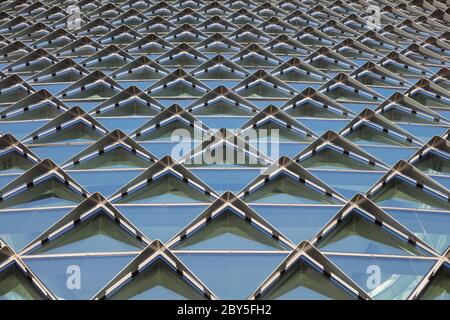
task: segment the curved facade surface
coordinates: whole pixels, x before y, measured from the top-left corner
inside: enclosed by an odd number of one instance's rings
[[[105,0],[13,0],[0,3],[0,299],[450,299],[450,11],[445,0],[414,1],[252,0]]]

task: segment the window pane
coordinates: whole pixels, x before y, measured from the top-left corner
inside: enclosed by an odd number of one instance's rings
[[[58,299],[67,299],[72,300],[83,299],[85,300],[90,299],[99,291],[120,271],[134,258],[134,255],[122,255],[120,256],[98,256],[66,257],[42,257],[24,258],[25,262],[30,268],[49,289],[56,295]],[[75,278],[79,275],[79,279]]]
[[[287,254],[280,254],[276,253],[270,254],[219,253],[215,254],[209,253],[177,253],[178,258],[198,277],[203,281],[205,285],[221,299],[246,299],[277,266],[285,258]]]
[[[385,300],[400,299],[406,299],[413,290],[431,268],[436,261],[432,260],[423,260],[411,258],[396,258],[345,256],[339,256],[330,254],[326,256],[333,261],[336,265],[364,290],[375,299]]]

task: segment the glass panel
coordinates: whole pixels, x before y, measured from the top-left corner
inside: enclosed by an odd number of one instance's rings
[[[434,118],[422,117],[420,115],[409,112],[407,112],[394,108],[390,108],[390,109],[381,113],[384,117],[391,121],[396,122],[413,123],[417,123],[434,124]]]
[[[266,165],[264,161],[252,154],[243,152],[250,149],[242,144],[239,150],[233,146],[226,145],[223,143],[213,147],[213,149],[207,150],[187,160],[184,164],[189,168],[194,167],[225,167],[229,166],[242,167],[262,167]],[[214,144],[209,144],[210,146]]]
[[[175,120],[156,129],[151,131],[147,134],[144,134],[138,137],[136,137],[136,141],[172,141],[173,137],[175,137],[174,132],[179,129],[186,130],[189,132],[190,137],[200,136],[201,138],[201,133],[194,134],[194,129],[185,123],[177,120]]]
[[[346,155],[341,152],[337,152],[329,148],[325,148],[316,152],[312,155],[299,162],[302,167],[307,168],[335,169],[365,170],[376,170],[381,168],[373,165],[369,165],[369,163],[356,160],[353,156]]]
[[[47,74],[46,72],[45,76],[52,76],[48,78],[47,78],[42,74],[41,73],[42,80],[38,80],[37,83],[41,84],[48,83],[68,83],[75,82],[83,78],[83,74],[79,71],[75,69],[69,68],[65,69],[62,69],[58,70],[59,74],[54,73],[52,74]]]
[[[113,88],[109,85],[101,83],[99,83],[91,86],[88,84],[85,85],[86,89],[81,91],[77,91],[63,98],[67,99],[96,99],[109,98],[113,96],[121,90]]]
[[[70,208],[65,208],[61,209],[32,210],[10,211],[4,211],[0,212],[0,238],[13,248],[17,252],[24,248],[28,244],[39,236],[43,232],[70,211]]]
[[[314,141],[314,138],[306,136],[284,126],[277,125],[277,124],[271,121],[269,121],[253,129],[260,130],[267,130],[267,141],[276,141],[277,138],[281,142],[291,141],[296,142],[310,142]],[[262,133],[258,134],[262,136]]]
[[[206,253],[177,253],[177,255],[195,275],[201,279],[207,287],[211,290],[221,299],[246,299],[276,267],[286,256],[287,254],[272,253],[268,254],[254,253],[256,254],[238,253]]]
[[[118,129],[122,130],[123,132],[129,135],[135,130],[149,120],[149,117],[143,116],[129,116],[125,117],[114,116],[110,117],[96,117],[96,120],[100,122],[104,127],[111,131]]]
[[[39,119],[52,119],[60,115],[62,111],[57,109],[55,106],[50,104],[43,101],[39,101],[40,106],[36,108],[29,109],[25,111],[19,113],[2,119],[2,121],[6,121],[10,120],[15,121],[34,120]]]
[[[2,121],[0,122],[1,132],[4,133],[8,132],[12,134],[18,139],[22,139],[26,136],[46,123],[48,121],[42,120],[35,120],[33,121],[22,122],[16,121]]]
[[[324,300],[344,300],[355,299],[356,297],[342,287],[340,286],[320,271],[315,268],[303,259],[300,259],[267,290],[260,298],[263,300]]]
[[[151,92],[151,96],[162,97],[180,97],[178,98],[187,97],[198,97],[203,96],[204,92],[190,85],[183,83],[179,83],[169,86],[165,86],[160,90]]]
[[[336,88],[323,92],[326,95],[332,99],[338,101],[356,101],[367,102],[372,101],[376,102],[377,100],[367,95],[364,95],[354,92],[353,89],[341,87],[336,87]]]
[[[137,101],[133,98],[130,102],[126,102],[120,101],[119,106],[117,105],[109,110],[101,112],[101,116],[106,117],[117,117],[140,116],[149,116],[156,115],[158,112],[154,109],[143,102]]]
[[[135,251],[143,249],[144,243],[139,241],[105,214],[101,213],[97,213],[94,217],[90,217],[89,219],[77,224],[71,229],[51,240],[33,252],[34,255],[44,253],[48,254],[69,253],[102,252]]]
[[[15,173],[27,171],[29,169],[34,165],[34,163],[28,159],[24,157],[15,151],[11,152],[9,152],[3,156],[0,157],[0,171],[2,174],[11,173]]]
[[[394,73],[403,77],[406,76],[420,76],[421,72],[421,70],[415,68],[407,67],[407,66],[397,62],[388,62],[382,65],[385,69],[386,69]]]
[[[392,166],[402,159],[408,159],[419,149],[415,148],[395,147],[385,146],[361,146],[365,151],[389,165]]]
[[[24,258],[25,262],[30,268],[58,299],[76,300],[80,299],[89,300],[108,283],[119,272],[134,258],[134,255],[121,255],[119,256],[103,256],[61,257],[42,257]],[[75,275],[79,275],[79,282],[73,280]]]
[[[193,300],[204,300],[205,298],[200,291],[199,291],[184,279],[179,276],[181,275],[166,264],[163,260],[159,259],[153,263],[137,275],[129,282],[113,293],[110,299],[119,300],[182,300],[186,299]]]
[[[244,125],[252,117],[248,116],[233,116],[231,117],[220,115],[216,116],[197,116],[198,120],[202,122],[202,123],[210,128],[214,131],[214,128],[238,129]]]
[[[169,155],[174,159],[178,161],[189,152],[193,149],[198,142],[194,141],[182,140],[184,141],[165,142],[161,141],[155,142],[140,142],[141,146],[147,149],[151,153],[155,156],[160,159],[167,155]],[[182,148],[179,147],[181,143]]]
[[[331,58],[325,57],[327,58],[317,58],[319,59],[309,61],[309,64],[314,67],[320,70],[325,71],[329,71],[334,70],[332,71],[341,70],[346,71],[350,68],[348,67],[350,66],[346,67],[343,66],[343,62],[341,63],[337,60]]]
[[[306,72],[302,70],[293,69],[293,70],[286,72],[284,71],[276,77],[283,81],[302,82],[308,82],[306,83],[315,82],[322,82],[323,80],[322,76],[314,74],[312,74],[307,71]]]
[[[372,200],[380,206],[391,207],[426,209],[437,209],[450,210],[450,203],[444,200],[442,200],[420,188],[403,181],[398,178],[393,178],[372,196]]]
[[[203,181],[215,191],[220,194],[222,194],[227,191],[230,191],[236,194],[240,192],[247,185],[261,173],[261,170],[257,169],[237,169],[233,170],[230,168],[225,169],[215,168],[192,168],[190,171]]]
[[[6,270],[0,273],[0,300],[42,300],[42,296],[32,284],[31,280],[29,280],[17,266],[13,265]]]
[[[111,55],[109,56],[104,56],[95,60],[88,59],[83,62],[83,66],[90,69],[90,70],[101,69],[115,69],[123,66],[127,63],[127,59],[123,56],[115,55]]]
[[[26,97],[30,94],[27,89],[21,86],[19,86],[11,89],[7,88],[2,90],[3,91],[4,90],[5,91],[0,94],[0,104],[11,104],[17,102]]]
[[[45,143],[68,142],[80,142],[95,141],[102,137],[103,135],[91,127],[90,127],[83,123],[76,123],[63,129],[48,135],[40,137],[37,139],[30,142],[35,144],[37,143],[41,144]]]
[[[438,212],[411,210],[397,210],[387,209],[386,212],[388,213],[405,226],[419,238],[426,242],[438,252],[443,253],[450,245],[450,230],[448,227],[450,223],[450,212]]]
[[[154,205],[150,206],[143,206],[135,205],[131,206],[121,205],[116,205],[117,209],[121,211],[134,225],[150,239],[159,239],[164,243],[168,241],[186,226],[190,222],[208,207],[207,206],[199,205],[178,205],[168,206],[164,205],[158,206]]]
[[[286,249],[282,244],[263,231],[259,229],[254,225],[226,209],[226,211],[221,213],[211,221],[197,230],[179,243],[175,245],[174,249],[181,250],[261,250],[282,250]]]
[[[448,130],[449,126],[435,125],[410,124],[399,123],[398,125],[403,129],[413,134],[415,138],[423,141],[427,141],[434,137],[436,135],[443,135]]]
[[[315,204],[334,204],[339,203],[333,198],[312,189],[286,175],[279,175],[255,191],[244,197],[244,200],[248,203],[254,202],[255,203],[292,203]]]
[[[244,97],[251,98],[287,98],[291,96],[288,92],[280,90],[281,89],[275,88],[274,88],[272,84],[258,84],[253,86],[245,88],[245,89],[238,92],[238,93]]]
[[[323,118],[337,118],[335,119],[344,118],[348,118],[341,113],[332,112],[329,108],[325,108],[321,106],[317,106],[314,104],[307,102],[297,106],[291,109],[286,113],[294,117],[300,117]]]
[[[345,137],[349,140],[357,144],[383,145],[408,146],[413,145],[405,139],[399,139],[388,133],[375,129],[368,125],[362,125],[348,133]]]
[[[373,298],[383,300],[402,299],[406,299],[430,269],[436,261],[427,259],[401,258],[397,258],[349,256],[336,256],[331,254],[326,256],[331,260],[345,273]]]
[[[436,175],[445,174],[450,174],[450,163],[449,159],[446,159],[430,152],[413,163],[414,166],[423,172],[427,174],[438,174]]]
[[[311,169],[310,172],[320,179],[332,188],[337,192],[348,199],[350,199],[357,193],[365,193],[374,184],[381,178],[384,172],[380,171],[376,172],[346,171],[319,170]]]
[[[246,58],[240,59],[235,61],[235,63],[246,68],[250,67],[261,68],[266,68],[275,67],[278,65],[275,61],[267,59],[263,56],[254,56],[256,55],[250,53],[248,57]]]
[[[170,174],[166,174],[166,175],[146,186],[134,192],[131,193],[115,202],[119,204],[128,203],[175,203],[210,202],[211,198],[207,195],[199,190],[176,177]]]
[[[424,93],[420,91],[417,91],[412,94],[411,93],[411,98],[426,106],[436,107],[443,108],[449,108],[448,102],[447,102],[443,99],[436,97],[434,94],[430,93]]]
[[[408,255],[425,255],[419,249],[389,232],[386,230],[356,213],[350,213],[343,221],[338,224],[326,234],[317,242],[316,246],[323,251],[330,252],[345,252],[360,253],[383,254]]]
[[[163,74],[152,69],[152,67],[146,65],[142,65],[131,72],[123,73],[118,73],[117,75],[117,79],[124,80],[144,80],[142,79],[151,80],[158,79],[162,78]]]
[[[199,79],[223,80],[238,79],[242,79],[243,75],[242,75],[230,70],[222,69],[220,66],[216,69],[215,70],[216,65],[214,65],[212,70],[203,71],[199,73],[196,73],[196,77]]]
[[[222,115],[233,116],[250,116],[254,114],[250,110],[239,107],[228,102],[221,101],[193,110],[191,114],[202,116],[218,116]]]
[[[121,147],[116,147],[112,150],[101,154],[93,158],[83,162],[77,163],[79,164],[69,166],[68,169],[86,170],[89,169],[112,168],[146,168],[150,167],[154,163],[149,160],[139,156],[136,154],[120,146]]]
[[[296,244],[300,243],[303,240],[311,240],[318,231],[339,211],[340,206],[287,206],[265,205],[253,205],[252,208],[254,210],[281,232]]]
[[[32,188],[20,193],[14,197],[8,198],[1,202],[0,203],[0,209],[11,208],[24,208],[41,207],[64,206],[76,204],[84,200],[84,197],[74,191],[69,187],[54,178],[48,180],[33,186]]]
[[[160,63],[162,65],[168,67],[168,66],[173,67],[178,67],[183,69],[187,66],[197,66],[201,64],[202,60],[197,59],[190,55],[183,54],[177,55],[179,54],[174,54],[175,58],[169,59]]]
[[[6,186],[6,185],[14,180],[22,174],[18,173],[14,173],[12,174],[8,174],[4,175],[0,174],[0,187],[2,187]]]
[[[444,265],[438,272],[425,289],[420,298],[424,300],[450,300],[450,269],[448,265]]]
[[[65,144],[63,148],[60,144],[47,144],[45,145],[37,145],[39,146],[31,145],[27,146],[41,159],[49,159],[53,160],[57,164],[61,164],[70,159],[77,154],[87,147],[87,144]]]
[[[109,196],[118,190],[124,185],[130,181],[143,171],[143,169],[131,169],[129,170],[96,170],[76,171],[67,170],[67,173],[72,177],[82,186],[89,192],[92,193],[98,192],[105,196]]]

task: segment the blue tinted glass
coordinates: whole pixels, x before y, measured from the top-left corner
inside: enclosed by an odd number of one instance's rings
[[[325,252],[341,252],[362,253],[381,254],[404,255],[424,255],[425,253],[399,236],[392,233],[386,229],[365,218],[358,214],[352,212],[338,224],[327,232],[316,244],[319,249]]]
[[[202,291],[192,285],[187,278],[182,277],[174,268],[161,258],[158,258],[139,272],[136,276],[130,279],[124,284],[111,293],[108,298],[115,300],[183,300],[187,299],[198,300],[203,300],[206,298],[202,293]]]
[[[129,80],[125,81],[116,81],[125,88],[127,88],[131,86],[136,86],[142,90],[144,90],[143,91],[156,82],[155,80],[148,80],[150,79],[143,81],[133,81]]]
[[[248,121],[252,117],[223,117],[217,116],[219,117],[207,116],[198,116],[196,117],[212,130],[217,129],[223,128],[232,129],[237,129],[239,128]]]
[[[403,208],[409,208],[433,210],[438,210],[440,209],[450,211],[450,203],[443,197],[437,194],[418,187],[410,182],[403,181],[399,176],[397,176],[381,187],[378,191],[371,195],[371,199],[380,206],[386,207]]]
[[[448,127],[442,126],[441,127],[428,125],[410,124],[398,124],[400,127],[414,135],[414,137],[425,142],[429,140],[434,136],[437,135],[441,135],[445,133],[448,129]]]
[[[328,300],[332,299],[337,300],[343,300],[354,299],[357,297],[333,279],[325,275],[321,270],[305,259],[302,258],[298,260],[261,295],[260,299],[265,300]]]
[[[4,134],[9,133],[13,135],[18,139],[21,139],[25,137],[32,132],[37,129],[44,125],[47,121],[45,120],[33,120],[35,121],[17,122],[8,122],[6,121],[0,122],[0,131]]]
[[[391,166],[395,164],[400,160],[408,159],[419,149],[415,148],[398,147],[372,146],[361,146],[361,148],[373,156],[377,158],[387,164]]]
[[[158,239],[163,242],[167,242],[187,225],[207,207],[202,205],[194,205],[190,206],[184,205],[164,206],[160,205],[148,206],[135,206],[117,205],[118,210],[122,212],[134,225],[150,239]]]
[[[435,273],[434,277],[430,279],[430,281],[424,289],[419,296],[419,299],[426,300],[450,300],[450,266],[447,262]]]
[[[34,250],[33,254],[38,254],[42,253],[51,254],[99,252],[122,252],[142,250],[145,246],[144,242],[140,241],[129,231],[104,213],[99,213],[57,234],[44,244]]]
[[[450,229],[447,227],[450,222],[450,212],[437,212],[413,210],[402,210],[386,209],[386,212],[393,216],[398,221],[401,223],[411,231],[418,237],[427,243],[437,251],[442,254],[450,245]]]
[[[309,128],[313,128],[315,133],[318,135],[320,135],[324,133],[329,130],[332,130],[336,132],[340,131],[349,121],[350,120],[328,119],[318,119],[300,118],[296,118],[298,121]]]
[[[86,112],[88,112],[104,101],[93,101],[85,100],[71,101],[63,100],[64,103],[70,108],[75,106],[79,106],[81,108]]]
[[[17,252],[24,248],[28,244],[65,215],[67,213],[72,209],[70,208],[63,208],[59,209],[53,209],[35,210],[37,209],[22,211],[0,211],[0,238],[12,247]]]
[[[215,254],[209,253],[177,253],[177,255],[195,275],[201,279],[207,287],[215,293],[220,299],[246,299],[277,266],[285,258],[287,254],[280,254],[276,253],[270,254],[264,254],[256,253],[252,254],[228,253],[219,253]]]
[[[439,176],[431,176],[431,178],[435,180],[437,182],[441,184],[448,189],[450,189],[450,177],[446,176],[447,177]]]
[[[0,272],[0,285],[1,289],[0,294],[0,300],[41,300],[45,297],[43,295],[37,288],[30,279],[16,263],[12,263],[14,264],[10,264]]]
[[[106,170],[102,171],[98,170],[90,170],[80,171],[68,170],[67,173],[89,192],[93,193],[95,192],[99,192],[106,197],[111,195],[142,172],[143,171],[138,169],[136,170]]]
[[[102,124],[106,128],[111,131],[117,129],[121,129],[124,133],[129,134],[131,133],[145,123],[151,118],[147,117],[114,117],[109,118],[101,117],[97,117],[96,120]]]
[[[60,207],[73,206],[79,203],[85,199],[82,194],[60,181],[54,178],[49,178],[51,179],[44,180],[39,183],[35,183],[31,189],[23,190],[7,198],[0,202],[0,209],[37,208],[42,207],[46,208],[51,207]]]
[[[55,84],[51,83],[53,84],[37,85],[33,85],[33,87],[37,90],[45,89],[54,95],[55,95],[65,88],[68,84],[67,83],[63,84]]]
[[[221,169],[194,169],[194,168],[190,170],[199,178],[219,194],[221,194],[226,191],[230,191],[236,194],[249,184],[252,180],[256,178],[261,172],[261,170],[255,169],[235,169],[231,170]]]
[[[169,155],[176,160],[180,160],[183,156],[189,153],[195,146],[199,142],[191,141],[184,141],[179,143],[177,142],[171,142],[153,141],[151,142],[140,142],[141,146],[142,146],[151,153],[159,159],[165,156]]]
[[[311,174],[312,173],[324,182],[330,186],[336,191],[348,199],[352,198],[356,193],[364,193],[369,190],[369,188],[383,176],[385,172],[362,172],[358,171],[354,172],[344,172],[334,171],[316,170],[310,169]]]
[[[339,210],[341,206],[293,206],[259,205],[251,205],[252,209],[254,210],[281,232],[295,244],[299,243],[303,240],[311,240],[319,231]]]
[[[436,261],[431,259],[397,258],[370,257],[364,256],[339,256],[330,254],[326,256],[333,261],[336,265],[364,290],[368,293],[375,299],[387,300],[398,299],[406,299],[411,292],[426,274]]]
[[[54,145],[40,146],[30,146],[30,149],[38,156],[42,159],[49,159],[53,160],[57,164],[61,164],[67,161],[84,149],[89,145],[81,144],[65,145],[63,149],[58,143]]]
[[[85,300],[90,299],[108,283],[120,271],[136,256],[127,254],[126,255],[108,256],[103,256],[57,257],[41,257],[25,258],[25,262],[47,287],[60,299],[76,300],[81,299]]]
[[[252,223],[226,209],[207,223],[200,226],[193,232],[179,242],[171,247],[178,250],[284,250],[289,248],[275,239],[266,231],[264,231]]]
[[[6,175],[0,175],[0,188],[1,188],[5,186],[9,183],[21,175],[19,174],[8,174]]]

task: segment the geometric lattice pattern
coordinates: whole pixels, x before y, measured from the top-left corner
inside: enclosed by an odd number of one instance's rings
[[[450,12],[445,0],[417,1],[263,0],[88,0],[10,0],[0,2],[0,299],[450,299]],[[219,161],[209,162],[205,154]]]

